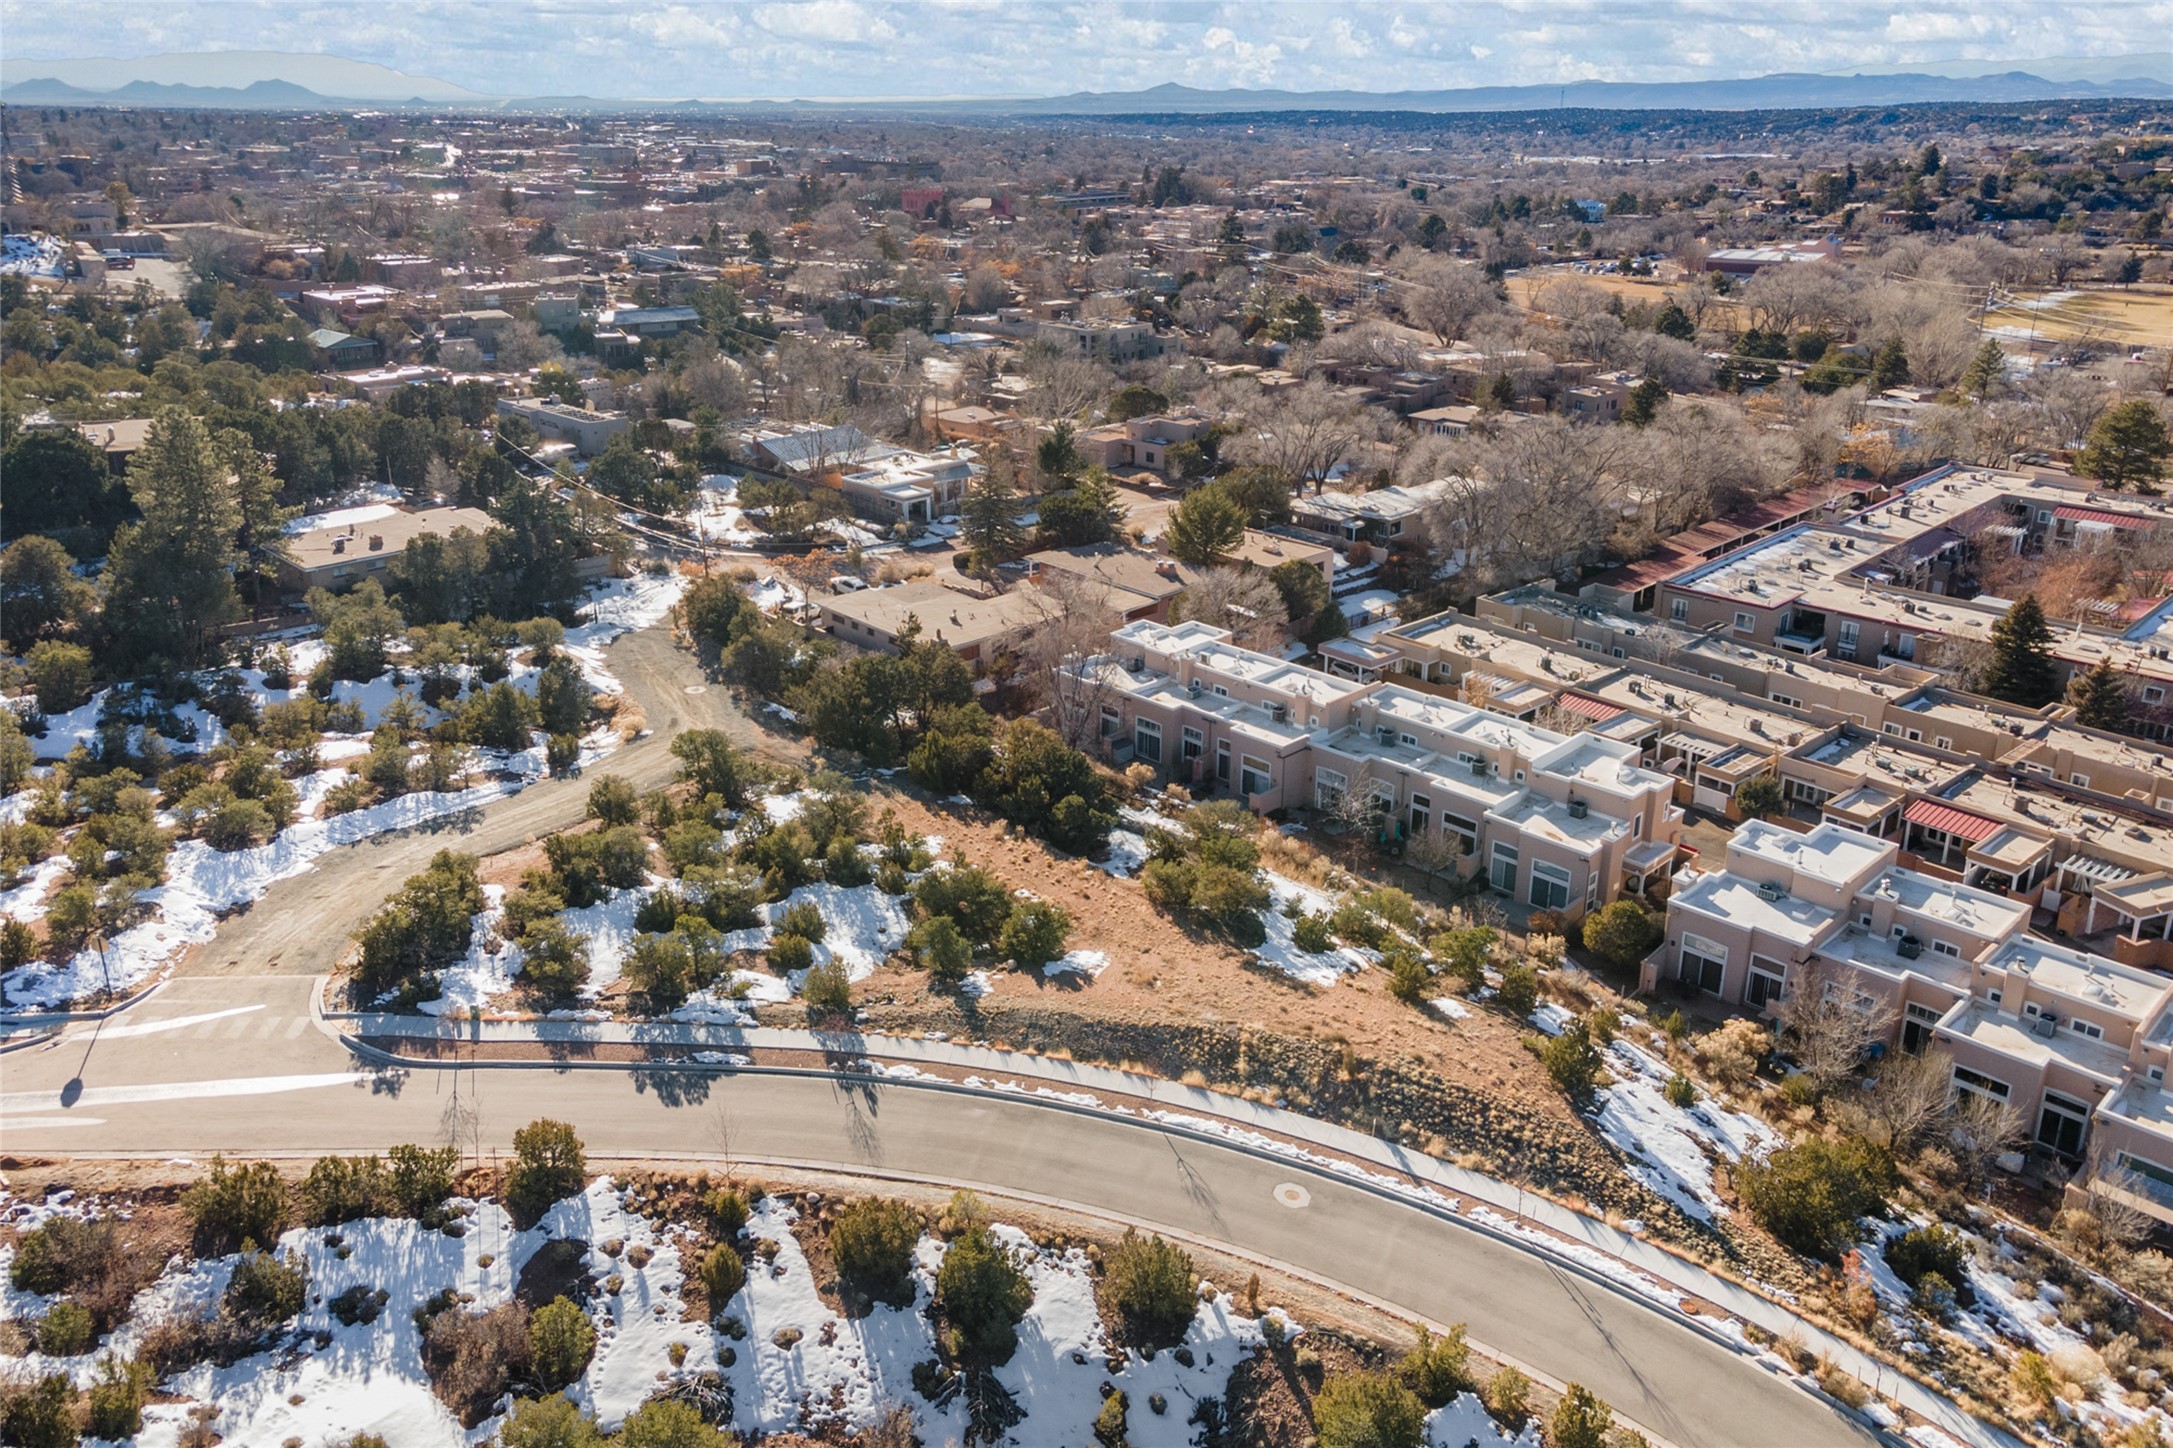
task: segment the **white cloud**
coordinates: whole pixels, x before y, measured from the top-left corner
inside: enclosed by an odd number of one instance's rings
[[[765,4],[754,7],[752,17],[764,30],[790,39],[847,44],[860,44],[897,39],[898,30],[886,19],[855,0],[806,0],[802,3]]]

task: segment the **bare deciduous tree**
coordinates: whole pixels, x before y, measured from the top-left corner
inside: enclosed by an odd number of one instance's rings
[[[1823,1091],[1849,1079],[1861,1066],[1873,1044],[1885,1041],[1895,1018],[1892,1007],[1856,989],[1832,966],[1814,964],[1802,969],[1783,1002],[1778,1017],[1782,1041],[1798,1067]]]
[[[1278,654],[1288,641],[1290,621],[1279,589],[1262,569],[1240,566],[1207,568],[1172,603],[1173,620],[1198,620],[1229,631],[1238,646]]]

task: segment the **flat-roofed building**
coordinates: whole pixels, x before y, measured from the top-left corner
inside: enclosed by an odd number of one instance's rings
[[[389,566],[416,538],[428,535],[445,536],[464,528],[480,536],[496,525],[490,515],[479,508],[445,507],[412,511],[389,504],[374,504],[296,519],[288,525],[285,555],[278,564],[281,587],[298,594],[320,586],[338,593],[371,577],[382,579]]]

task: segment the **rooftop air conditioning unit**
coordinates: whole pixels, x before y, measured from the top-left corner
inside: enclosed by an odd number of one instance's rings
[[[1384,745],[1393,745],[1397,738],[1397,730],[1392,726],[1382,725],[1376,727],[1376,735],[1379,742]]]
[[[2034,1036],[2046,1039],[2054,1038],[2058,1025],[2058,1019],[2054,1014],[2040,1014],[2031,1025],[2031,1032]]]
[[[1764,899],[1770,902],[1776,902],[1785,898],[1787,894],[1786,888],[1777,883],[1769,882],[1764,882],[1757,885],[1758,894]]]
[[[1921,954],[1923,946],[1919,938],[1909,935],[1903,935],[1896,943],[1897,954],[1905,959],[1917,959]]]
[[[381,551],[384,546],[384,539],[382,535],[369,535],[368,546],[371,551]]]
[[[1491,767],[1486,760],[1473,760],[1470,766],[1473,777],[1480,778],[1488,777],[1491,772]]]
[[[1188,696],[1197,697],[1203,692],[1203,682],[1197,679],[1189,680],[1186,687]]]
[[[1143,655],[1133,655],[1128,658],[1125,666],[1129,672],[1137,674],[1144,671],[1145,663]]]
[[[1589,812],[1588,804],[1584,801],[1574,799],[1567,802],[1568,815],[1573,819],[1583,819],[1587,817]]]
[[[1270,717],[1274,722],[1279,724],[1288,722],[1289,712],[1287,703],[1276,702],[1269,706]]]
[[[1677,707],[1677,699],[1675,693],[1669,692],[1663,694],[1664,708],[1673,709]]]

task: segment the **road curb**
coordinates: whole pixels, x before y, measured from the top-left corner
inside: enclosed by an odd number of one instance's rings
[[[0,1015],[0,1029],[21,1027],[34,1030],[49,1027],[58,1030],[75,1023],[106,1020],[140,1004],[162,991],[172,978],[168,975],[111,1005],[97,1010],[30,1013],[15,1015]],[[0,1046],[0,1052],[17,1047],[11,1045]]]
[[[1351,1177],[1237,1140],[1141,1116],[1130,1116],[1053,1098],[967,1086],[938,1079],[895,1078],[872,1073],[780,1066],[530,1060],[481,1060],[465,1063],[400,1056],[342,1032],[338,1037],[355,1055],[404,1069],[596,1071],[626,1074],[769,1075],[867,1085],[917,1088],[984,1100],[993,1097],[1115,1124],[1128,1125],[1221,1148],[1264,1162],[1355,1188],[1481,1235],[1513,1250],[1543,1258],[1553,1266],[1671,1322],[1807,1392],[1800,1376],[1775,1370],[1768,1354],[1714,1328],[1702,1318],[1638,1293],[1545,1242],[1528,1240],[1453,1209],[1398,1192],[1364,1177]],[[1907,1448],[1907,1440],[1876,1427],[1878,1440],[1898,1448]],[[814,1163],[800,1163],[806,1169],[830,1169]],[[1418,1316],[1401,1309],[1391,1309],[1410,1319]],[[1682,1292],[1668,1283],[1658,1284],[1674,1293]],[[892,1173],[901,1180],[911,1174]]]

